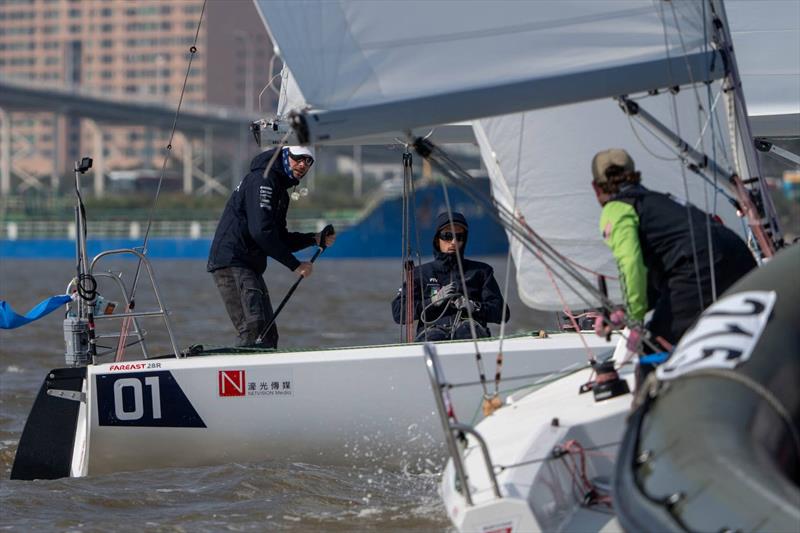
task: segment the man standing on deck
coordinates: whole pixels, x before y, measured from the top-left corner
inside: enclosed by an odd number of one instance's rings
[[[299,261],[292,253],[320,243],[321,234],[288,232],[286,219],[289,202],[288,189],[297,186],[313,164],[313,154],[308,147],[292,146],[261,153],[252,160],[250,171],[231,194],[218,224],[209,254],[207,269],[212,275],[221,295],[227,311],[238,334],[237,346],[252,346],[273,318],[273,310],[263,276],[269,256],[304,278],[312,274],[312,263]],[[277,325],[273,325],[258,346],[276,349],[278,341]],[[335,240],[335,233],[327,236],[325,246],[331,246]]]
[[[693,206],[681,202],[667,194],[651,191],[640,185],[641,176],[628,152],[621,149],[609,149],[596,154],[592,160],[593,188],[602,208],[600,231],[617,262],[627,318],[641,324],[647,311],[653,308],[653,315],[646,328],[661,347],[669,351],[704,309],[712,303],[712,271],[717,294],[721,294],[757,264],[744,242],[715,218]],[[612,327],[601,322],[596,329],[599,335],[607,335]],[[706,228],[710,225],[712,258]]]
[[[418,319],[417,341],[432,341],[452,339],[472,339],[472,325],[478,338],[491,336],[486,322],[500,323],[503,318],[503,310],[505,306],[505,320],[509,320],[509,312],[493,274],[493,268],[485,263],[469,260],[464,257],[468,233],[468,224],[462,213],[452,212],[452,221],[447,213],[438,214],[433,242],[434,260],[414,268],[412,276],[414,287],[413,291],[414,313],[413,319]],[[405,307],[407,288],[405,283],[391,304],[395,323],[405,323]],[[463,271],[463,285],[458,263],[460,258]],[[463,286],[466,285],[467,295],[463,294]]]

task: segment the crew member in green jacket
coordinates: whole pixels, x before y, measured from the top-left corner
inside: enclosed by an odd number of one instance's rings
[[[660,341],[661,347],[669,351],[705,308],[712,303],[712,270],[716,284],[716,294],[720,294],[755,266],[755,260],[744,242],[716,218],[667,194],[648,190],[640,184],[641,176],[628,152],[621,149],[609,149],[596,154],[592,161],[593,187],[601,207],[600,230],[617,263],[628,318],[641,324],[648,310],[653,309],[653,315],[646,327],[656,341]],[[710,227],[713,258],[709,257],[708,223]],[[605,335],[607,327],[597,332]]]

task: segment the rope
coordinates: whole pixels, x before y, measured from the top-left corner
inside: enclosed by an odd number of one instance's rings
[[[689,74],[692,88],[699,112],[705,112],[701,102],[701,97],[694,81],[691,75],[691,69],[688,62],[688,52],[680,27],[674,3],[671,3],[670,6],[680,42]],[[711,218],[706,216],[706,232],[707,240],[709,269],[711,280],[712,302],[716,301],[716,288],[715,271],[711,225]],[[701,119],[701,113],[697,113],[698,122],[699,138],[698,140],[701,152],[705,153],[704,135],[705,127]],[[704,51],[707,51],[708,41],[708,29],[706,23],[705,3],[702,3],[703,19]],[[705,208],[708,214],[708,192],[706,187],[703,187]],[[710,95],[710,87],[707,87],[707,97],[711,106]],[[701,308],[703,304],[702,290],[700,288],[700,298]],[[699,264],[696,268],[698,276],[698,286],[700,285],[699,274]],[[690,227],[692,239],[694,239],[693,229],[690,220]],[[712,134],[712,151],[715,148]],[[711,122],[711,116],[709,113],[707,122]],[[716,168],[714,171],[714,179],[716,183]]]
[[[690,196],[688,186],[688,181],[686,177],[685,166],[681,164],[681,173],[686,203],[687,220],[689,225],[689,231],[692,250],[693,266],[695,272],[699,303],[701,309],[705,308],[699,269],[697,247],[695,236],[694,226],[691,214]],[[667,29],[663,9],[663,3],[659,4],[664,39],[665,51],[668,61],[667,63],[669,76],[672,80],[672,73],[670,51],[667,36]],[[676,134],[681,137],[681,132],[676,95],[673,91],[671,94],[671,106]],[[690,83],[694,83],[691,77],[691,70],[689,67]],[[680,38],[680,30],[678,34]],[[677,28],[677,18],[676,23]]]
[[[207,0],[204,0],[197,25],[193,42],[189,49],[190,55],[177,107],[173,120],[166,150],[163,160],[159,179],[151,207],[149,212],[147,225],[142,245],[142,254],[147,255],[147,245],[152,224],[153,217],[163,182],[172,147],[172,143],[176,130],[178,120],[193,60],[196,53],[200,30],[206,6]],[[123,319],[115,360],[117,363],[123,359],[131,320],[129,315]],[[138,258],[137,264],[131,289],[129,303],[125,312],[129,314],[135,307],[135,295],[141,273],[142,259]]]
[[[485,370],[477,339],[477,333],[475,327],[475,323],[472,316],[472,307],[468,301],[466,307],[469,321],[470,331],[475,352],[475,359],[485,399],[489,397],[488,390],[486,385]],[[462,257],[458,249],[455,254],[460,278],[462,294],[465,299],[468,299],[468,293],[464,274]],[[451,227],[455,226],[452,216],[452,210],[446,185],[444,180],[441,180],[442,188],[449,222]],[[457,323],[454,321],[453,326]]]
[[[546,456],[504,465],[494,465],[495,473],[498,474],[509,469],[555,460],[558,458],[553,457],[551,453]],[[583,447],[584,452],[590,451],[594,451],[612,447],[620,445],[620,441],[613,442],[587,447]]]
[[[590,300],[585,294],[590,295],[600,302],[602,308],[612,312],[615,308],[612,302],[587,280],[544,239],[529,227],[523,227],[512,212],[501,204],[487,198],[470,183],[472,177],[466,172],[442,150],[429,141],[417,139],[414,144],[417,151],[432,163],[446,177],[461,187],[473,200],[486,206],[489,214],[519,240],[528,251],[538,256],[536,250],[538,249],[544,257],[558,265],[565,272],[552,271],[553,275],[590,307],[595,307],[595,301]],[[626,318],[624,324],[632,328],[639,326]],[[656,351],[660,351],[646,337],[643,341]],[[580,291],[564,277],[568,276],[580,286]]]
[[[499,395],[499,387],[502,374],[503,358],[503,345],[505,336],[506,322],[506,314],[510,281],[510,273],[513,241],[509,239],[509,244],[506,262],[505,275],[503,293],[503,305],[501,317],[498,353],[496,357],[495,386],[494,396]],[[512,202],[512,210],[516,213],[517,209],[518,193],[520,180],[521,160],[521,155],[525,129],[525,113],[520,113],[520,128],[517,157],[516,179]]]

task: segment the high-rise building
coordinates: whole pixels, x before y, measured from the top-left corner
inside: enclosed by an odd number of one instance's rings
[[[272,48],[263,25],[251,0],[208,0],[201,25],[202,0],[0,0],[0,76],[28,81],[32,84],[74,88],[122,100],[156,100],[176,105],[186,78],[184,101],[236,107],[257,112],[259,94],[269,80]],[[13,172],[39,177],[52,175],[57,184],[57,176],[67,174],[73,160],[91,149],[95,126],[80,117],[32,112],[11,112]],[[147,126],[115,126],[101,125],[106,164],[109,169],[160,168],[168,132],[157,131]],[[261,100],[265,115],[275,108],[275,94],[268,89]],[[196,36],[198,49],[187,77],[190,49]]]

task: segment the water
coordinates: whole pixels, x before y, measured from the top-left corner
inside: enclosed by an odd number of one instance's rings
[[[403,530],[444,531],[450,526],[437,494],[438,468],[414,474],[371,467],[335,467],[296,463],[231,464],[204,468],[151,470],[85,478],[26,482],[8,480],[20,434],[29,410],[47,369],[63,366],[62,317],[59,312],[17,330],[0,332],[0,529],[117,530],[258,531],[280,529],[303,531]],[[398,260],[327,260],[318,261],[313,276],[303,282],[279,319],[280,348],[377,344],[398,341],[400,328],[391,320],[390,303],[396,292],[401,274]],[[231,345],[235,334],[203,261],[155,261],[156,278],[172,318],[179,348],[190,344]],[[72,261],[0,261],[0,298],[8,301],[17,312],[26,312],[46,296],[62,293],[76,269]],[[518,300],[512,283],[510,333],[550,326],[549,316],[529,311]],[[265,277],[275,306],[296,278],[279,264],[271,264]],[[152,353],[169,353],[170,345],[157,320],[145,322]],[[145,310],[154,302],[148,283],[141,282],[137,291],[137,310]],[[127,284],[133,279],[134,261],[109,262],[111,269],[122,271]],[[490,259],[502,289],[505,259]],[[101,293],[110,297],[115,294],[106,280],[100,284]]]

